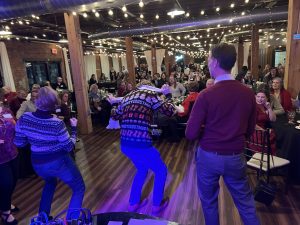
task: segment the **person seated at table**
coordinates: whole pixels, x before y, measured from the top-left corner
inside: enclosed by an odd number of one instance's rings
[[[59,110],[56,110],[57,113],[56,113],[59,118],[64,120],[65,124],[68,126],[70,126],[71,110],[69,99],[69,92],[66,90],[65,90],[59,94],[60,99],[60,103]]]
[[[241,70],[237,75],[235,78],[235,80],[237,80],[243,83],[244,83],[244,79],[247,73],[248,69],[248,67],[247,66],[243,66],[241,69]]]
[[[270,127],[270,122],[272,122],[276,121],[276,115],[273,111],[271,105],[269,101],[270,97],[270,94],[269,89],[265,88],[261,88],[256,91],[256,129],[265,129],[269,127]],[[276,150],[276,140],[274,131],[271,129],[270,137],[272,154],[275,154]],[[261,143],[262,141],[260,136],[256,137],[256,133],[254,133],[253,136],[254,140],[259,139],[257,140]],[[262,149],[259,147],[252,146],[252,149],[259,151]]]
[[[177,98],[185,95],[186,91],[185,87],[181,84],[182,83],[177,82],[176,78],[174,77],[174,73],[172,73],[169,79],[169,84],[171,93],[173,98]]]
[[[160,77],[159,82],[157,87],[160,88],[165,84],[168,82],[167,79],[166,73],[164,72],[163,72]]]
[[[264,83],[268,84],[271,89],[272,85],[272,81],[275,77],[279,77],[278,70],[276,67],[272,67],[274,68],[271,68],[270,72],[265,75],[263,81]]]
[[[160,81],[159,77],[160,77],[159,73],[155,73],[154,75],[153,73],[153,79],[150,81],[155,85],[153,86],[158,87],[159,85],[159,79]]]
[[[63,81],[62,77],[57,77],[57,81],[54,85],[53,83],[53,89],[56,90],[63,89],[67,89],[67,87],[65,83]]]
[[[10,110],[12,111],[14,116],[16,116],[17,112],[21,106],[21,104],[25,101],[26,101],[27,92],[26,91],[21,89],[17,92],[17,96],[10,101],[9,106]]]
[[[177,114],[176,118],[178,123],[186,123],[188,119],[193,105],[199,94],[199,87],[198,82],[195,81],[193,82],[188,83],[187,89],[189,93],[188,95],[181,104],[183,106],[184,110],[183,112]]]
[[[17,93],[12,91],[10,87],[9,86],[5,86],[1,88],[4,90],[4,95],[3,104],[7,106],[9,105],[13,98],[14,99],[17,95]]]
[[[126,94],[125,95],[129,94],[132,90],[133,91],[134,88],[133,87],[132,83],[128,82],[126,88]]]
[[[124,97],[126,94],[126,82],[125,81],[121,81],[121,82],[118,88],[117,96],[120,97]]]
[[[90,88],[89,94],[88,94],[90,103],[91,111],[94,112],[99,112],[101,111],[101,107],[100,104],[102,99],[102,95],[101,97],[100,92],[97,85],[96,84],[92,84]]]
[[[23,102],[22,103],[18,111],[17,110],[16,118],[18,119],[26,112],[35,112],[36,110],[36,108],[35,101],[38,95],[38,91],[34,89],[35,90],[32,90],[31,94],[31,98],[28,102],[28,100]]]
[[[110,117],[111,107],[110,103],[105,99],[101,95],[97,85],[95,84],[93,84],[90,89],[89,95],[90,107],[92,112],[96,115],[95,119],[99,119],[98,121],[104,126],[106,126],[108,123]]]
[[[89,82],[89,88],[92,84],[96,84],[97,82],[95,75],[96,74],[92,74],[90,79]]]
[[[214,85],[214,79],[211,78],[207,80],[206,83],[206,88],[210,88],[211,87]]]
[[[272,80],[272,87],[271,92],[274,97],[279,101],[285,111],[286,112],[292,110],[293,107],[292,106],[291,94],[286,90],[283,88],[282,79],[278,77],[277,77]]]

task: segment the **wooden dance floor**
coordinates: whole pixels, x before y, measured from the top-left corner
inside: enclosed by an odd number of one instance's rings
[[[79,167],[84,179],[86,186],[86,192],[83,206],[90,209],[94,213],[126,211],[127,207],[131,184],[135,169],[130,162],[119,150],[119,131],[112,131],[101,128],[96,128],[92,134],[80,137],[82,141],[77,144],[76,162]],[[170,198],[170,203],[168,207],[159,217],[185,225],[197,225],[204,224],[204,219],[199,198],[197,192],[196,174],[194,156],[196,143],[189,142],[183,138],[180,143],[171,144],[164,141],[160,141],[155,143],[168,167],[168,177],[166,187],[166,193]],[[300,186],[292,186],[288,195],[279,192],[271,207],[267,207],[262,204],[257,203],[258,214],[262,224],[275,225],[281,225],[286,224],[295,225],[300,224]],[[40,178],[36,177],[30,177],[19,181],[13,197],[13,203],[22,210],[15,215],[22,225],[29,224],[29,219],[37,213],[43,184]],[[220,215],[220,220],[222,225],[240,225],[242,224],[238,213],[228,192],[221,180],[221,187],[219,199]],[[59,183],[57,188],[52,206],[52,214],[55,215],[67,207],[71,194],[70,189],[62,183]],[[153,185],[153,175],[149,173],[146,184],[144,187],[143,196],[152,196],[151,189]],[[145,207],[138,212],[145,214],[151,214],[151,205],[150,203]],[[249,171],[249,178],[252,188],[255,183],[255,172]],[[282,191],[283,187],[283,180],[280,178],[274,178]]]

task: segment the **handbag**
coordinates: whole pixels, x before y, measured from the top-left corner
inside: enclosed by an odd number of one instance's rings
[[[254,193],[254,200],[262,203],[268,206],[272,203],[275,198],[276,193],[277,189],[275,185],[268,183],[267,182],[263,180],[259,180],[258,183],[255,188]]]
[[[266,182],[265,180],[261,178],[262,170],[262,160],[260,163],[260,167],[258,179],[258,183],[255,188],[254,191],[254,200],[262,203],[266,205],[267,206],[271,205],[271,204],[275,198],[275,197],[277,190],[276,185],[272,184],[269,183],[269,179],[268,178]],[[274,164],[273,156],[271,155],[273,163]],[[262,151],[262,159],[264,154]],[[268,174],[267,176],[269,176]]]

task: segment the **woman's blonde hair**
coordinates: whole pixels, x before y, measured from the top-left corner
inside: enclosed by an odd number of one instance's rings
[[[40,88],[38,93],[38,97],[35,101],[36,107],[41,110],[46,111],[51,111],[55,110],[56,106],[59,105],[60,101],[58,97],[58,96],[57,92],[50,87],[46,86],[41,88]]]

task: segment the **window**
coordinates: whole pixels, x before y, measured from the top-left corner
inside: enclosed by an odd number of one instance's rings
[[[60,63],[61,62],[48,61],[50,62],[34,61],[27,61],[25,62],[29,88],[31,89],[31,88],[33,84],[37,84],[44,85],[46,81],[50,81],[51,84],[56,83],[57,79],[57,77],[61,76]]]

